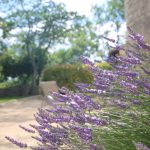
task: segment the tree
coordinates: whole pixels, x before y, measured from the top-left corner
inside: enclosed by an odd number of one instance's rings
[[[69,54],[72,54],[72,58],[71,62],[79,62],[80,60],[80,56],[83,55],[89,56],[94,53],[98,51],[99,45],[98,37],[96,35],[93,29],[93,25],[90,21],[86,21],[86,22],[83,28],[78,28],[69,35],[69,42],[71,43],[71,47],[67,50],[71,53]]]
[[[49,55],[49,59],[47,60],[49,60],[49,64],[52,65],[60,64],[64,64],[68,63],[69,59],[70,60],[70,56],[72,56],[68,53],[69,52],[63,49],[61,49]],[[69,57],[67,57],[68,55]]]
[[[115,28],[114,28],[117,34],[117,40],[119,43],[119,36],[118,34],[122,24],[125,20],[124,11],[124,0],[107,0],[107,3],[106,3],[101,6],[95,5],[93,8],[94,17],[98,24],[104,24],[109,22],[115,25]]]
[[[80,25],[79,25],[75,23],[72,31],[68,33],[67,37],[69,45],[69,47],[62,49],[53,53],[50,57],[50,62],[51,64],[72,63],[80,63],[80,56],[83,55],[89,56],[94,53],[98,51],[99,45],[99,39],[95,33],[94,32],[92,23],[88,20],[86,19],[88,18],[83,18],[82,22],[80,22]]]
[[[31,62],[29,57],[27,57],[27,56],[17,60],[15,57],[15,59],[9,55],[3,55],[3,57],[0,62],[2,66],[2,72],[1,72],[4,76],[5,78],[9,77],[16,78],[14,77],[19,77],[23,75],[27,75],[28,78],[32,73],[33,72]]]
[[[2,60],[3,62],[6,57],[4,56],[8,55],[8,46],[5,41],[5,38],[6,40],[9,34],[9,32],[12,28],[13,24],[12,22],[7,22],[4,18],[0,17],[0,33],[1,31],[0,36],[0,82],[3,82],[4,80],[4,75],[2,73],[3,66],[2,65]]]
[[[12,37],[18,40],[15,44],[17,48],[17,52],[16,53],[21,56],[22,54],[26,56],[30,59],[32,67],[32,80],[31,91],[33,95],[36,91],[37,87],[39,83],[39,79],[43,68],[46,63],[48,50],[55,44],[59,42],[61,43],[64,39],[66,37],[66,33],[70,31],[71,30],[71,26],[67,25],[72,22],[71,21],[75,19],[76,15],[76,13],[66,11],[65,6],[61,3],[58,4],[51,0],[50,0],[46,2],[43,0],[35,0],[31,2],[27,0],[14,0],[10,1],[8,0],[6,9],[10,7],[14,6],[14,10],[8,12],[5,18],[5,20],[15,23],[14,24],[12,32],[14,33],[10,32]],[[17,32],[14,31],[17,30]]]

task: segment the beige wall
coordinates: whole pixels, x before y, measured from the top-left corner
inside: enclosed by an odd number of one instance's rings
[[[134,31],[139,33],[145,36],[145,40],[150,43],[150,0],[125,0],[125,15],[127,23],[127,26],[131,27]]]

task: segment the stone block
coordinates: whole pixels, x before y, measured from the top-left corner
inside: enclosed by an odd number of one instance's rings
[[[56,82],[57,81],[41,81],[39,85],[40,89],[40,94],[42,94],[44,96],[48,95],[50,91],[54,92],[58,92],[59,87],[58,86]]]

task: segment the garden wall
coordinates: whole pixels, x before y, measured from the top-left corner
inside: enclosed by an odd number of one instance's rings
[[[8,88],[0,89],[0,97],[13,96],[27,96],[29,93],[30,89],[28,85],[24,85],[24,86],[19,85],[19,86],[10,87]]]
[[[127,26],[131,27],[134,31],[143,35],[144,35],[144,37],[146,41],[146,42],[150,43],[150,0],[125,0],[125,16],[127,24]]]

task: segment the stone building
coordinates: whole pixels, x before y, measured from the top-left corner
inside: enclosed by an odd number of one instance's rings
[[[131,27],[134,31],[143,35],[144,35],[145,39],[146,42],[150,43],[150,0],[124,0],[125,2],[125,16],[126,18],[127,26]]]

